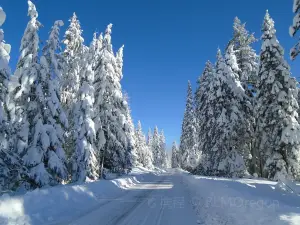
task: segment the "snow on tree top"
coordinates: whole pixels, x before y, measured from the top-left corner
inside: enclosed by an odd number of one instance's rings
[[[105,32],[106,34],[110,34],[113,32],[111,30],[113,25],[111,22],[107,27]]]
[[[57,20],[56,22],[55,20],[55,25],[62,26],[64,26],[64,22],[61,20]]]
[[[30,1],[28,1],[28,7],[29,5],[28,12],[28,16],[30,16],[32,18],[36,18],[38,17],[38,13],[34,4]]]
[[[2,8],[1,6],[0,9],[0,26],[2,26],[6,19],[6,14]]]

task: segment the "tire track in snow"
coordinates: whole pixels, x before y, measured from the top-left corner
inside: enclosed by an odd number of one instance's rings
[[[134,214],[140,205],[141,206],[146,203],[149,198],[148,198],[155,190],[154,188],[153,190],[145,192],[142,196],[137,196],[137,198],[142,199],[140,198],[144,199],[142,201],[138,201],[131,207],[125,211],[120,215],[119,216],[114,218],[107,223],[105,224],[108,225],[124,225],[127,224],[123,222],[125,222],[129,219],[126,218],[132,218],[134,217],[129,217],[130,215],[135,216]],[[161,180],[156,184],[160,184],[165,181],[166,177],[164,175],[164,179]],[[128,223],[126,223],[130,225],[132,224]],[[130,220],[129,222],[131,222]]]

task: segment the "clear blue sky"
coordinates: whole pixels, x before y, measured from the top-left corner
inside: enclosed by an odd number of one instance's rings
[[[201,74],[206,60],[210,60],[214,62],[217,48],[223,49],[231,37],[232,31],[232,23],[235,16],[239,17],[243,22],[247,22],[247,28],[259,38],[261,25],[267,8],[275,21],[278,39],[286,50],[286,59],[290,48],[296,40],[289,37],[288,28],[292,21],[293,16],[292,9],[292,0],[253,0],[249,1],[243,0],[181,0],[153,0],[149,1],[133,0],[111,0],[107,1],[97,0],[53,0],[49,1],[43,0],[33,0],[39,13],[39,20],[44,26],[40,31],[40,39],[45,42],[50,28],[54,21],[60,19],[65,22],[64,31],[73,12],[76,12],[81,23],[85,40],[89,44],[94,31],[104,31],[107,24],[114,23],[112,39],[115,51],[125,43],[124,58],[124,77],[122,81],[123,88],[129,93],[133,117],[134,121],[141,120],[145,131],[155,125],[164,129],[168,145],[174,140],[179,141],[182,119],[184,111],[187,83],[190,79],[195,90],[197,77]],[[3,27],[6,41],[12,45],[11,62],[13,67],[17,60],[21,37],[28,21],[26,0],[1,0],[1,5],[7,13],[7,20]],[[295,74],[299,72],[300,58],[291,64],[292,70]],[[255,46],[259,50],[260,42]]]

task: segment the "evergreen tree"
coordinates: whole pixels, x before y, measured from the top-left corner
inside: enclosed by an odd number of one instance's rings
[[[182,129],[180,141],[180,147],[179,147],[181,155],[181,160],[182,158],[181,164],[182,168],[187,168],[196,166],[196,163],[197,159],[195,159],[196,155],[196,123],[195,118],[196,120],[194,108],[192,89],[191,84],[189,81],[188,83],[187,98],[185,111],[182,125]]]
[[[213,117],[213,106],[214,108],[213,100],[215,92],[214,86],[216,83],[215,76],[215,72],[212,64],[208,61],[205,66],[205,68],[202,74],[198,79],[198,86],[195,95],[195,107],[197,135],[197,151],[206,155],[210,148],[210,134],[209,132],[214,121],[212,121]]]
[[[297,14],[294,17],[292,26],[290,26],[289,33],[291,37],[294,37],[300,28],[300,0],[294,0],[293,3],[293,13]],[[298,55],[300,51],[300,42],[298,42],[290,51],[290,56],[293,61]]]
[[[94,80],[93,59],[96,50],[95,45],[96,41],[95,36],[91,44],[89,49],[89,53],[85,56],[84,61],[85,67],[81,70],[80,83],[80,87],[77,98],[78,102],[75,103],[74,116],[75,133],[74,137],[74,141],[76,144],[75,150],[72,157],[72,181],[85,181],[86,178],[94,180],[99,177],[99,169],[100,167],[97,149],[96,146],[96,131],[94,119],[95,114],[94,109],[94,89],[93,84]]]
[[[65,122],[62,112],[59,111],[59,102],[56,95],[54,84],[50,79],[52,72],[49,68],[53,67],[54,62],[52,58],[47,57],[53,52],[50,47],[55,38],[53,34],[55,29],[52,30],[45,52],[41,59],[41,66],[38,60],[38,49],[39,43],[38,30],[41,25],[37,20],[38,14],[34,5],[31,1],[28,1],[29,8],[28,13],[30,20],[24,33],[21,44],[21,55],[18,62],[16,71],[10,83],[10,115],[13,123],[15,145],[16,152],[23,155],[24,164],[28,167],[30,180],[29,181],[32,187],[56,184],[62,180],[66,179],[67,173],[65,165],[64,152],[61,146],[61,142],[58,124],[59,119]]]
[[[180,156],[178,147],[176,142],[174,140],[172,147],[172,157],[171,164],[172,168],[179,168],[180,166]]]
[[[203,151],[205,158],[202,162],[202,166],[206,174],[210,175],[233,176],[241,176],[245,171],[245,167],[243,159],[238,151],[244,143],[240,138],[244,139],[243,135],[244,128],[247,128],[247,121],[244,114],[244,105],[249,105],[246,100],[247,99],[243,89],[238,79],[238,67],[232,45],[227,48],[226,61],[225,61],[219,49],[217,56],[216,71],[211,82],[211,90],[213,91],[209,97],[210,111],[210,115],[207,122],[209,125],[210,130],[207,130],[209,139],[205,142],[209,142],[203,147],[208,148]]]
[[[236,72],[239,76],[238,80],[240,81],[245,92],[250,98],[248,98],[253,107],[255,104],[255,100],[254,96],[256,91],[257,76],[258,64],[258,57],[252,47],[256,40],[253,34],[249,34],[245,27],[246,23],[242,24],[240,20],[236,17],[234,20],[234,24],[233,27],[234,31],[232,40],[229,43],[228,47],[233,46],[233,52],[230,52],[235,55],[238,67],[238,69]],[[241,153],[243,157],[248,168],[252,171],[251,158],[257,158],[256,152],[253,146],[254,137],[252,137],[247,139],[247,141]],[[252,135],[254,128],[255,124],[254,119],[253,110],[249,110],[249,107],[244,107],[245,112],[244,113],[249,121],[250,129]]]
[[[126,115],[126,121],[124,125],[125,135],[126,133],[127,140],[125,148],[126,154],[126,163],[124,168],[127,169],[129,169],[138,165],[138,155],[136,147],[135,131],[133,122],[132,120],[130,107],[128,102],[129,100],[129,98],[127,94],[124,94],[124,102],[123,102],[125,109]]]
[[[74,123],[75,119],[74,120],[75,114],[74,116],[75,103],[76,103],[81,81],[80,75],[82,72],[84,66],[84,59],[87,52],[87,47],[83,45],[84,40],[82,36],[82,32],[79,20],[77,18],[75,12],[70,20],[70,24],[68,28],[65,33],[63,43],[65,46],[62,56],[64,61],[63,68],[64,68],[63,75],[60,80],[60,89],[61,99],[62,103],[67,115],[69,123],[69,127],[65,135],[66,139],[64,147],[66,152],[69,159],[74,152],[75,146],[74,137],[76,128]]]
[[[136,148],[137,153],[138,157],[138,162],[142,164],[143,166],[144,167],[150,169],[153,167],[152,162],[153,158],[151,148],[147,145],[146,140],[146,138],[142,130],[142,126],[140,121],[138,121],[137,128],[135,132]]]
[[[98,62],[95,68],[95,80],[94,84],[95,90],[95,101],[94,108],[95,106],[97,121],[102,121],[101,124],[98,123],[99,130],[97,131],[98,149],[101,149],[102,154],[102,158],[104,158],[104,166],[110,169],[121,171],[126,167],[127,161],[127,152],[126,148],[127,144],[127,137],[124,128],[126,121],[126,107],[123,99],[120,82],[122,75],[118,69],[121,65],[117,61],[112,49],[111,38],[111,32],[112,24],[109,24],[106,30]]]
[[[11,131],[9,122],[7,106],[8,87],[8,83],[11,72],[9,65],[10,56],[10,52],[11,46],[4,41],[4,31],[0,28],[0,193],[8,190],[17,188],[19,182],[22,174],[23,176],[25,171],[24,171],[22,166],[22,162],[18,154],[17,154],[11,149],[13,142],[11,135]],[[0,6],[0,27],[5,21],[6,15],[2,8]]]
[[[154,131],[151,142],[151,146],[153,157],[153,165],[156,167],[161,168],[162,164],[160,163],[162,162],[161,155],[161,141],[159,133],[158,128],[159,127],[155,126]]]
[[[260,56],[259,77],[259,83],[258,88],[256,114],[257,118],[256,137],[256,146],[260,153],[261,160],[260,163],[261,165],[260,172],[262,176],[277,180],[283,177],[289,177],[299,179],[299,174],[300,147],[297,138],[299,135],[299,125],[297,119],[298,115],[297,113],[298,105],[296,100],[297,96],[296,80],[290,76],[290,69],[287,63],[284,59],[284,51],[276,37],[276,31],[274,26],[274,22],[267,10],[262,27],[262,44]]]
[[[63,71],[62,63],[63,61],[61,56],[55,52],[60,49],[59,31],[61,26],[63,26],[63,21],[56,21],[53,26],[50,33],[49,38],[46,43],[43,49],[43,54],[40,61],[41,65],[41,72],[42,80],[41,78],[42,90],[44,93],[46,104],[43,114],[44,119],[43,119],[45,126],[49,129],[48,133],[51,134],[51,142],[50,147],[52,151],[48,151],[48,167],[56,174],[51,175],[57,178],[57,182],[61,182],[58,178],[65,179],[67,178],[66,164],[66,160],[65,153],[63,148],[64,140],[64,134],[65,130],[68,126],[68,121],[62,106],[61,103],[60,98],[58,81]]]
[[[138,121],[137,127],[135,131],[135,146],[137,153],[138,158],[138,162],[144,166],[145,168],[146,166],[144,160],[145,160],[144,155],[145,157],[145,151],[147,146],[146,143],[146,139],[144,135],[142,130],[142,126],[140,121]]]
[[[160,148],[160,157],[161,161],[160,163],[162,168],[167,168],[168,166],[168,157],[166,151],[166,142],[163,130],[162,130],[159,136]]]

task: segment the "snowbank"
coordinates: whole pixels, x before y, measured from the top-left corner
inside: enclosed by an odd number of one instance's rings
[[[192,203],[199,217],[198,224],[221,225],[229,224],[232,225],[265,225],[269,224],[276,225],[284,225],[288,224],[293,225],[300,225],[300,199],[297,195],[280,191],[276,187],[277,183],[271,181],[259,179],[234,179],[218,178],[198,176],[194,176],[183,174],[182,173],[183,179],[191,194]]]
[[[0,224],[19,224],[26,225],[57,224],[58,222],[69,221],[70,219],[74,219],[104,203],[120,197],[126,194],[128,188],[138,183],[146,177],[144,176],[151,176],[151,171],[140,167],[141,168],[134,168],[131,174],[128,176],[112,180],[101,180],[89,183],[74,185],[63,185],[45,189],[38,189],[19,196],[14,196],[4,195],[0,197]]]

